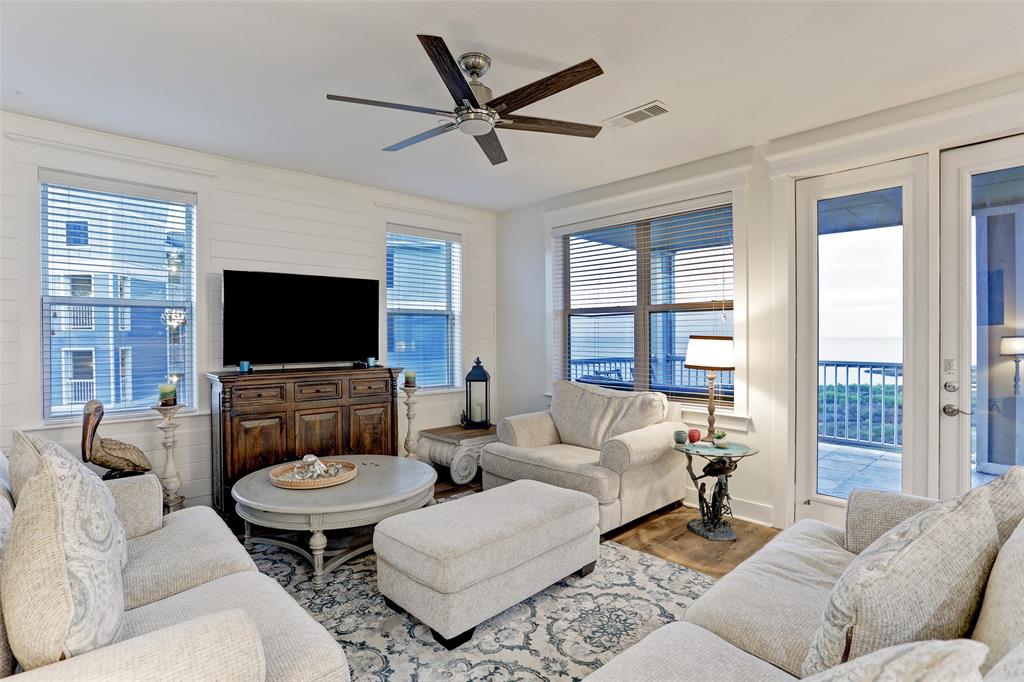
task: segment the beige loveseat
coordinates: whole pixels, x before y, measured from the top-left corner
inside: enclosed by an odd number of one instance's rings
[[[560,381],[555,384],[550,410],[514,416],[502,420],[498,427],[499,442],[486,445],[481,457],[483,488],[487,489],[516,480],[529,479],[590,494],[598,500],[601,534],[684,497],[688,477],[685,458],[674,450],[673,432],[688,428],[680,419],[680,408],[662,393],[617,391],[575,382]]]
[[[796,522],[718,582],[686,611],[683,621],[661,627],[587,678],[588,682],[611,682],[715,679],[754,682],[784,682],[802,678],[805,663],[827,611],[833,589],[848,566],[877,539],[903,521],[938,504],[935,500],[894,493],[857,489],[849,497],[845,530],[810,519]],[[977,625],[963,634],[990,647],[982,670],[991,672],[986,681],[1010,682],[1024,680],[1020,662],[1024,645],[1024,564],[1024,467],[1015,467],[1006,476],[988,485],[992,492],[987,499],[998,524],[998,552],[990,575],[982,576],[982,591],[971,611],[987,612],[985,627],[976,613]],[[961,594],[933,594],[936,616],[948,613]],[[892,599],[891,618],[900,619],[901,613]],[[1019,669],[1020,677],[1005,675],[1006,668]],[[840,676],[836,679],[877,679],[869,676]],[[930,605],[918,604],[917,610],[930,609]],[[947,675],[926,679],[955,679]]]
[[[193,507],[162,516],[162,487],[156,476],[149,474],[105,482],[114,496],[117,516],[123,525],[127,557],[122,563],[124,617],[114,643],[18,674],[18,680],[161,680],[214,679],[243,681],[278,680],[349,680],[349,671],[344,652],[329,633],[313,619],[273,579],[258,572],[251,558],[221,519],[209,507]],[[52,614],[39,612],[29,619],[4,612],[6,629],[0,625],[0,677],[12,675],[18,666],[10,642],[29,640]],[[6,454],[0,451],[0,552],[17,511],[11,485],[11,467]]]

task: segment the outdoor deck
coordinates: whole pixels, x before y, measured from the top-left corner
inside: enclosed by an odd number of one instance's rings
[[[818,493],[846,499],[854,488],[870,488],[897,492],[901,490],[901,455],[897,452],[886,450],[855,446],[824,443],[820,443],[818,453]],[[992,480],[997,476],[972,471],[972,485],[976,486]]]

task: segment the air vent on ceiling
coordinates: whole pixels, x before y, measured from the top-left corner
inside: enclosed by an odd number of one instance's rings
[[[670,111],[663,102],[656,100],[622,113],[603,121],[616,127],[624,128],[660,115],[666,114]]]

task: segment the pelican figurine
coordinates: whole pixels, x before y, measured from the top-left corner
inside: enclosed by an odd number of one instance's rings
[[[144,473],[152,469],[152,464],[142,450],[131,444],[109,438],[101,438],[96,432],[104,413],[103,403],[94,399],[88,401],[84,406],[82,445],[82,458],[84,462],[90,462],[109,470],[102,478],[107,479],[117,478]]]

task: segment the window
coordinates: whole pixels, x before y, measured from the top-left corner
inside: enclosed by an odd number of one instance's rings
[[[89,239],[88,221],[65,221],[65,244],[69,246],[83,246],[88,245]]]
[[[147,410],[156,400],[158,385],[177,375],[179,404],[194,405],[194,255],[195,195],[47,171],[41,171],[41,291],[42,297],[43,417],[48,418],[78,416],[83,402],[95,398],[102,401],[108,414]],[[85,240],[80,228],[70,228],[74,224],[86,225]]]
[[[407,233],[391,231],[387,235],[386,256],[388,364],[416,371],[418,385],[425,388],[460,386],[461,284],[461,244],[457,235],[411,230]]]
[[[733,335],[733,243],[731,203],[632,222],[565,234],[556,239],[555,259],[556,377],[626,390],[657,390],[677,399],[707,400],[706,372],[683,367],[690,334]],[[720,401],[732,403],[734,372],[719,372]]]
[[[65,403],[71,405],[81,405],[95,397],[95,353],[93,349],[78,349],[64,348],[62,352],[62,398]]]
[[[119,299],[130,299],[130,279],[124,275],[114,275],[115,287],[114,296]],[[118,327],[119,331],[131,331],[131,308],[123,306],[118,309]]]

